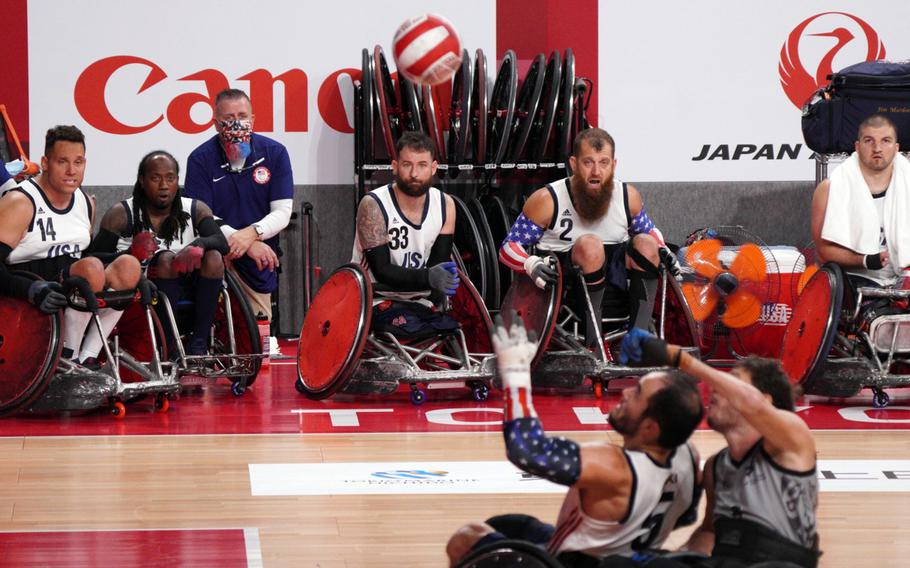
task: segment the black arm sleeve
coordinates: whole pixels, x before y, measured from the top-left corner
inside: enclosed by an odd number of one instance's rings
[[[397,291],[419,291],[429,289],[428,269],[424,268],[420,269],[406,268],[391,264],[391,255],[388,243],[364,251],[364,255],[369,265],[371,271],[379,283],[386,285]]]
[[[227,241],[222,232],[220,227],[213,217],[206,217],[198,223],[198,230],[200,237],[196,238],[190,245],[200,247],[207,251],[210,250],[215,250],[224,255],[228,254],[230,249]]]
[[[440,263],[447,262],[451,260],[452,251],[454,238],[454,234],[440,234],[437,237],[431,249],[427,264],[428,268],[434,266]]]
[[[0,295],[28,300],[28,291],[32,281],[24,277],[10,273],[6,260],[13,250],[8,244],[0,242]]]
[[[83,253],[83,257],[93,257],[98,258],[105,264],[109,263],[118,257],[124,254],[128,254],[128,250],[119,252],[115,251],[119,240],[119,235],[105,228],[101,228],[96,236],[94,237],[89,246]]]

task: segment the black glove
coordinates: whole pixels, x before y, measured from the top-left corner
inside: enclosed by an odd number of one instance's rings
[[[673,276],[678,281],[682,279],[681,268],[677,256],[667,247],[659,247],[659,256],[661,261],[667,269],[671,276]]]
[[[531,254],[524,262],[524,267],[525,271],[537,287],[543,289],[548,285],[555,283],[558,279],[558,275],[555,268],[549,265],[548,260]]]
[[[28,300],[40,309],[43,313],[52,314],[66,307],[68,302],[61,285],[55,282],[51,282],[38,280],[31,283],[28,290]]]

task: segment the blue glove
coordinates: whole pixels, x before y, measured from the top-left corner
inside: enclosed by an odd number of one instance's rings
[[[454,296],[460,283],[455,262],[450,261],[435,265],[429,269],[428,278],[431,289],[439,293],[449,296]]]
[[[28,291],[28,300],[45,314],[52,314],[66,307],[68,302],[61,285],[55,282],[51,282],[40,280],[36,280],[30,284]]]
[[[643,343],[652,337],[650,334],[642,329],[633,327],[629,331],[623,339],[621,343],[620,358],[620,363],[624,365],[631,363],[641,363],[643,355]]]

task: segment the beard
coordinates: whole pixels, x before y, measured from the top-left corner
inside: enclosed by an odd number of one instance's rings
[[[577,183],[575,179],[571,180],[572,195],[574,202],[574,207],[579,216],[583,219],[590,221],[596,220],[602,218],[606,213],[609,207],[611,201],[613,190],[613,176],[612,174],[600,184],[600,190],[592,193],[589,190],[586,183]]]
[[[615,407],[608,415],[608,424],[619,434],[625,437],[629,437],[634,436],[637,431],[642,420],[634,421],[629,418],[626,414],[620,414]]]
[[[395,180],[395,184],[398,189],[410,197],[420,197],[426,194],[431,186],[431,180],[422,183],[418,182],[409,182],[396,175]]]

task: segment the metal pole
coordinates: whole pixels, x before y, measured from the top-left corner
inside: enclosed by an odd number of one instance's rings
[[[313,273],[312,228],[313,205],[309,202],[303,202],[301,206],[302,227],[301,236],[302,240],[303,272],[303,284],[304,292],[303,301],[304,317],[310,308],[313,288],[312,277]]]

